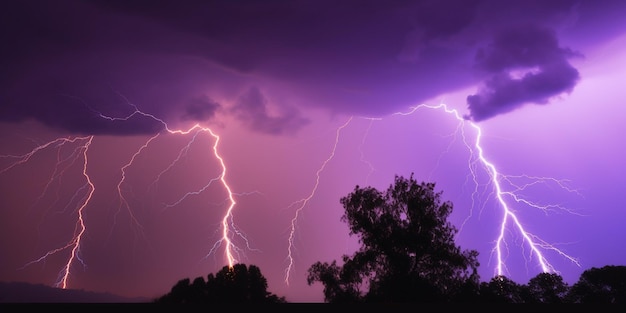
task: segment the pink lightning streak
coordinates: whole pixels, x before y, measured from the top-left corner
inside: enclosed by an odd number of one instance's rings
[[[333,159],[340,137],[341,130],[348,126],[348,124],[352,121],[353,117],[350,117],[344,124],[337,128],[336,132],[335,141],[329,156],[322,164],[316,172],[316,178],[314,186],[308,196],[292,203],[288,208],[292,207],[299,204],[295,211],[295,214],[290,223],[291,226],[288,238],[288,253],[287,257],[288,265],[285,271],[285,275],[284,282],[289,285],[290,276],[293,266],[293,258],[294,238],[297,221],[300,213],[310,200],[312,199],[316,192],[320,182],[320,176],[329,162]]]
[[[214,141],[212,148],[214,157],[220,162],[221,172],[218,177],[210,180],[209,183],[198,191],[188,192],[179,200],[172,204],[165,205],[168,207],[172,207],[177,205],[183,201],[189,196],[201,193],[215,181],[219,180],[222,184],[227,193],[229,204],[225,213],[221,221],[222,235],[220,240],[218,240],[210,250],[208,254],[214,253],[215,249],[224,243],[225,256],[228,267],[233,267],[238,261],[234,253],[242,250],[235,245],[233,241],[233,236],[238,236],[244,240],[249,248],[248,241],[242,233],[235,227],[233,219],[233,213],[236,203],[233,192],[226,179],[227,168],[224,160],[218,150],[220,138],[212,129],[196,124],[186,130],[180,129],[171,129],[165,121],[151,114],[142,111],[125,97],[118,93],[118,95],[124,99],[129,106],[133,107],[134,111],[125,117],[111,117],[98,113],[102,118],[114,121],[125,121],[137,115],[140,115],[157,121],[162,124],[164,128],[169,134],[178,135],[187,135],[195,131],[196,132],[188,144],[179,154],[169,167],[159,174],[158,180],[161,174],[169,169],[173,164],[177,162],[195,140],[198,132],[207,132],[213,137]],[[133,163],[136,156],[153,140],[159,135],[157,134],[150,138],[133,156],[129,162],[124,167],[122,171]],[[117,185],[120,196],[124,202],[120,187],[122,181]],[[123,174],[122,179],[126,178]]]
[[[74,242],[73,247],[71,251],[71,255],[63,270],[63,274],[60,286],[64,289],[67,288],[67,281],[70,274],[70,268],[75,259],[78,258],[78,250],[80,246],[82,237],[86,229],[84,221],[83,214],[84,209],[88,204],[92,196],[95,191],[95,187],[87,173],[87,169],[88,163],[87,155],[88,149],[92,142],[94,136],[90,136],[89,140],[86,144],[83,151],[84,159],[83,174],[90,188],[89,192],[83,203],[78,210],[78,232],[75,236],[73,242]]]
[[[73,235],[70,241],[62,247],[57,248],[49,251],[39,258],[24,265],[22,269],[32,264],[44,261],[47,257],[70,248],[70,254],[63,268],[59,274],[59,279],[54,286],[65,289],[67,288],[69,276],[71,275],[71,270],[72,266],[77,260],[84,264],[79,254],[83,236],[86,230],[84,215],[84,211],[91,199],[95,191],[95,186],[92,182],[87,170],[88,164],[88,150],[93,141],[94,136],[86,136],[88,137],[63,138],[58,138],[45,144],[38,146],[26,154],[19,156],[2,156],[16,158],[20,159],[9,166],[0,171],[0,174],[5,172],[14,167],[26,163],[35,154],[40,151],[56,144],[57,147],[80,140],[86,141],[81,147],[83,158],[83,163],[82,174],[85,178],[89,190],[77,210],[78,215]]]
[[[115,223],[117,215],[120,211],[123,205],[125,207],[130,216],[132,221],[141,228],[142,227],[131,209],[129,204],[122,191],[122,186],[126,179],[126,169],[132,165],[137,157],[143,150],[147,148],[149,144],[159,136],[158,132],[157,134],[148,139],[132,156],[128,163],[121,167],[121,178],[116,187],[120,201],[118,209],[114,217],[114,223]]]
[[[222,238],[217,244],[225,241],[225,254],[229,267],[233,267],[234,264],[238,262],[234,255],[233,251],[238,250],[231,239],[232,233],[239,235],[241,235],[241,233],[231,229],[232,226],[234,230],[233,219],[233,211],[236,204],[233,193],[225,178],[226,176],[227,168],[224,160],[218,152],[218,148],[220,137],[209,128],[199,126],[201,125],[197,124],[185,131],[181,130],[174,130],[166,129],[173,134],[181,134],[185,135],[196,129],[198,129],[204,132],[208,132],[215,140],[212,148],[215,158],[219,161],[222,170],[219,179],[226,190],[228,195],[229,204],[225,214],[223,217],[221,222],[222,226]],[[184,199],[192,193],[188,193],[182,198]],[[214,181],[212,179],[207,186],[211,184]],[[205,186],[202,190],[203,190],[207,187]]]

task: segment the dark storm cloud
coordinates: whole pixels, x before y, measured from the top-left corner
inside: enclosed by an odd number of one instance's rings
[[[467,87],[477,82],[471,68],[475,51],[497,32],[513,24],[524,23],[563,27],[584,15],[580,8],[600,6],[577,0],[526,1],[471,0],[463,1],[448,0],[336,1],[331,2],[302,0],[286,1],[190,1],[185,5],[166,1],[156,7],[148,1],[95,1],[103,8],[145,18],[169,29],[207,39],[211,42],[211,48],[198,53],[204,57],[243,74],[251,74],[289,82],[289,86],[308,101],[297,102],[320,107],[336,112],[371,115],[387,114],[447,92]]]
[[[164,129],[164,124],[160,121],[137,114],[133,115],[134,109],[116,100],[111,100],[118,103],[113,110],[122,114],[109,116],[92,108],[81,99],[72,95],[54,93],[50,92],[47,96],[43,96],[27,94],[10,102],[14,105],[0,107],[0,121],[7,122],[19,122],[27,120],[36,120],[52,128],[76,134],[91,135],[105,134],[118,135],[151,134],[157,133]],[[101,117],[106,116],[110,118]]]
[[[0,95],[3,105],[0,109],[0,121],[11,122],[33,119],[56,129],[87,134],[152,134],[163,129],[163,123],[151,117],[137,115],[130,119],[123,120],[137,109],[161,119],[168,123],[191,118],[195,120],[206,120],[214,114],[217,104],[205,102],[202,107],[199,102],[204,98],[202,87],[198,82],[207,79],[201,71],[201,65],[184,59],[156,57],[145,55],[85,52],[80,55],[54,59],[54,62],[44,63],[33,68],[25,68],[18,74],[14,75],[10,88],[5,88]],[[116,119],[103,119],[101,115]]]
[[[65,93],[92,100],[101,97],[92,90],[111,88],[117,89],[141,109],[168,120],[188,117],[186,102],[201,95],[203,89],[209,98],[233,101],[200,86],[213,87],[224,78],[193,69],[207,62],[231,71],[249,84],[268,89],[267,81],[277,81],[300,97],[299,105],[317,106],[331,111],[370,114],[385,114],[447,89],[441,82],[453,85],[470,81],[470,75],[461,73],[450,75],[456,70],[448,58],[461,58],[465,51],[436,46],[435,42],[450,39],[472,20],[471,16],[452,20],[444,14],[444,7],[462,8],[471,7],[418,1],[341,1],[330,4],[316,1],[159,1],[61,1],[39,1],[17,2],[3,13],[5,47],[11,47],[10,57],[1,61],[9,73],[0,96],[8,106],[23,106],[6,110],[2,120],[35,119],[49,125],[63,126],[74,118],[61,122],[60,115],[88,113],[57,103],[58,111],[52,110],[46,115],[39,115],[39,106],[51,104],[50,94]],[[181,57],[197,62],[182,68],[173,67]],[[92,129],[84,125],[67,125],[67,129],[84,128],[84,132],[107,131],[101,128]],[[459,8],[454,17],[464,16],[465,12]],[[437,10],[437,15],[424,14],[425,10]],[[91,105],[98,110],[111,104]],[[148,132],[152,129],[138,129],[137,132]],[[441,73],[433,77],[426,73]],[[32,97],[28,103],[20,100]]]
[[[185,110],[185,114],[181,117],[183,120],[202,121],[206,121],[214,117],[216,113],[221,107],[221,105],[204,94],[204,96],[202,96],[190,99],[184,104]]]
[[[133,119],[121,127],[109,121],[100,121],[94,112],[120,117],[132,110],[128,103],[167,121],[214,120],[219,112],[225,112],[247,86],[256,86],[267,95],[279,96],[287,103],[324,109],[330,113],[343,113],[373,116],[393,113],[426,100],[476,84],[475,53],[497,32],[516,24],[540,25],[562,29],[573,25],[578,33],[586,30],[575,22],[591,23],[583,8],[598,17],[604,12],[597,3],[574,0],[537,1],[452,0],[330,1],[293,0],[239,1],[60,0],[56,1],[29,0],[4,2],[0,15],[0,41],[4,49],[0,64],[4,74],[0,78],[0,121],[36,120],[53,127],[86,133],[152,133],[159,124],[145,119]],[[532,48],[532,56],[526,56],[512,50],[522,48],[503,35],[494,41],[494,46],[483,51],[477,67],[483,72],[484,89],[468,99],[472,117],[478,121],[511,110],[522,102],[543,102],[557,92],[570,90],[576,80],[575,71],[567,61],[569,51],[556,46],[556,33],[547,34],[532,28],[538,37],[528,37],[522,33],[512,33]],[[263,105],[240,105],[234,111],[255,130],[276,134],[297,130],[303,119],[293,112],[278,117],[254,114],[262,112]],[[511,66],[536,66],[540,71],[518,81],[503,74]],[[65,94],[82,99],[92,110],[68,100]],[[611,11],[624,6],[615,0]],[[212,99],[204,104],[197,103],[202,99]],[[218,110],[217,103],[226,107]]]
[[[251,87],[239,97],[238,101],[232,109],[233,114],[252,130],[274,135],[281,134],[290,134],[295,132],[303,126],[309,123],[310,120],[300,117],[295,109],[288,109],[277,116],[271,116],[268,112],[268,101],[264,96],[259,89],[255,87]]]
[[[3,3],[5,10],[0,10],[1,38],[4,49],[0,64],[4,72],[0,77],[0,122],[18,122],[26,120],[35,120],[56,129],[87,134],[152,134],[163,129],[163,123],[153,118],[139,115],[124,119],[137,109],[168,122],[189,119],[206,119],[212,116],[214,108],[199,108],[196,101],[205,96],[207,82],[212,74],[205,61],[184,53],[194,42],[183,34],[174,34],[135,17],[111,14],[93,6],[87,1],[61,1],[19,1]],[[101,114],[115,119],[102,118]]]
[[[475,121],[485,120],[500,114],[512,111],[528,103],[546,104],[551,97],[559,95],[565,92],[571,92],[580,78],[579,72],[568,63],[568,59],[578,54],[567,48],[560,47],[554,31],[533,25],[524,25],[514,28],[508,29],[496,35],[492,43],[484,50],[479,50],[476,57],[478,67],[491,75],[478,93],[467,97],[467,101],[470,112],[469,117]]]

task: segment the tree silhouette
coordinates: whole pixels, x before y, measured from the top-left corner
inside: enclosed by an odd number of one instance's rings
[[[515,282],[507,277],[502,275],[494,276],[489,282],[482,282],[480,285],[480,296],[482,302],[497,303],[523,303],[522,292],[523,286]]]
[[[580,277],[577,283],[574,284],[567,295],[568,302],[579,303],[603,303],[626,304],[626,266],[609,265],[599,268],[594,267],[583,272]]]
[[[502,275],[494,277],[488,282],[481,282],[478,299],[468,299],[473,302],[494,303],[514,303],[547,304],[587,303],[592,304],[626,304],[626,266],[605,266],[601,268],[592,268],[583,272],[577,283],[570,287],[558,273],[541,273],[530,279],[527,285],[519,284]]]
[[[347,196],[340,199],[345,211],[342,220],[348,223],[351,235],[357,235],[361,246],[351,257],[346,255],[342,257],[343,265],[338,265],[336,261],[329,263],[316,262],[309,268],[307,280],[309,285],[320,281],[324,286],[324,298],[326,302],[440,302],[451,301],[467,290],[469,286],[478,286],[478,254],[475,250],[463,251],[455,244],[454,237],[458,230],[446,220],[453,209],[452,203],[440,200],[441,192],[434,192],[435,183],[417,183],[412,174],[409,179],[395,175],[395,182],[383,193],[371,187],[362,188],[358,186]]]
[[[267,280],[261,273],[260,269],[256,265],[235,264],[233,267],[225,266],[218,272],[214,276],[212,273],[208,275],[206,282],[203,277],[196,277],[190,285],[190,278],[182,279],[174,285],[169,293],[158,298],[153,302],[166,304],[173,303],[282,303],[286,302],[284,297],[280,297],[267,291]]]
[[[553,304],[560,303],[564,303],[570,287],[564,282],[562,277],[555,273],[541,273],[530,279],[527,285],[523,286],[522,294],[525,303],[548,303]]]

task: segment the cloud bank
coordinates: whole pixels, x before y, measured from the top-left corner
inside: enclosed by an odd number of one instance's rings
[[[567,48],[560,48],[555,34],[552,30],[531,25],[508,29],[496,35],[492,43],[485,49],[480,49],[476,55],[477,67],[487,72],[489,76],[478,93],[467,97],[467,101],[470,112],[469,117],[475,121],[482,121],[504,113],[512,111],[528,103],[547,104],[552,96],[571,92],[580,78],[579,72],[569,63],[568,59],[578,54]]]
[[[149,134],[162,130],[162,124],[145,118],[114,122],[100,119],[99,114],[121,118],[134,110],[127,102],[170,123],[216,123],[222,114],[230,115],[250,130],[275,135],[296,133],[309,119],[305,114],[307,108],[321,109],[331,114],[384,116],[449,92],[475,86],[478,90],[467,97],[468,117],[478,122],[513,111],[526,103],[548,104],[553,96],[573,91],[581,76],[569,61],[582,47],[561,46],[559,38],[567,30],[587,35],[579,39],[586,43],[606,37],[585,32],[588,27],[597,26],[597,17],[623,6],[621,1],[592,2],[575,0],[543,1],[445,0],[339,1],[184,1],[80,1],[70,0],[48,1],[11,1],[0,14],[2,43],[7,53],[0,61],[5,74],[0,80],[0,122],[38,121],[53,128],[72,132],[94,134]],[[620,25],[617,14],[608,14],[606,25]],[[267,113],[270,106],[281,114]]]

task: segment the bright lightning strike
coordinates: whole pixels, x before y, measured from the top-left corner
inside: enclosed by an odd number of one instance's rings
[[[82,150],[83,162],[82,174],[86,181],[85,187],[89,189],[77,209],[77,219],[73,235],[69,242],[63,246],[49,251],[39,258],[24,265],[22,269],[27,267],[32,264],[44,261],[50,256],[65,250],[70,249],[70,254],[63,268],[60,272],[58,281],[55,284],[56,287],[67,288],[69,276],[71,275],[71,269],[73,265],[77,260],[85,265],[80,256],[80,249],[86,228],[84,217],[84,211],[91,199],[95,191],[95,186],[92,182],[87,170],[88,166],[88,150],[93,141],[93,136],[86,137],[64,138],[58,138],[45,144],[38,146],[26,154],[19,156],[2,156],[5,157],[17,158],[18,160],[2,170],[0,174],[5,172],[14,167],[26,163],[36,153],[51,146],[60,147],[66,144],[73,143],[78,140],[85,141],[79,148]]]
[[[492,196],[495,196],[503,214],[494,248],[497,260],[495,275],[505,275],[506,260],[503,252],[506,248],[505,233],[509,224],[520,233],[540,265],[543,272],[557,272],[544,255],[542,251],[549,250],[555,252],[579,266],[579,262],[574,258],[554,246],[549,244],[537,236],[526,231],[519,218],[511,208],[508,200],[534,208],[546,211],[552,209],[558,209],[573,213],[566,208],[555,204],[546,205],[535,203],[523,197],[520,193],[533,185],[551,183],[570,193],[578,192],[566,186],[564,180],[560,180],[549,177],[534,177],[526,175],[511,176],[500,173],[495,165],[485,157],[484,151],[481,145],[482,131],[478,125],[460,115],[457,110],[448,108],[446,104],[432,105],[421,104],[410,108],[409,112],[400,112],[392,114],[405,116],[412,115],[420,108],[435,110],[440,110],[452,116],[459,122],[453,135],[456,139],[458,133],[462,136],[463,143],[470,153],[468,164],[469,175],[475,187],[471,195],[472,205],[470,209],[470,216],[479,195],[479,187],[478,170],[482,167],[489,176],[489,184],[493,186]],[[293,258],[294,238],[296,223],[300,213],[315,194],[320,181],[320,175],[324,170],[326,166],[333,158],[340,139],[340,132],[349,125],[354,117],[350,117],[347,122],[337,128],[334,144],[330,154],[317,171],[315,183],[308,196],[292,203],[289,207],[298,206],[295,215],[291,221],[291,226],[288,241],[288,265],[285,271],[285,282],[288,286],[294,261]],[[370,129],[373,121],[384,118],[365,117],[370,123],[359,148],[364,145],[366,136]],[[469,125],[476,133],[473,143],[467,137],[465,129]],[[360,160],[368,165],[370,170],[368,178],[374,169],[373,165],[365,159],[361,150]],[[520,184],[515,183],[516,178],[531,182]],[[511,189],[506,191],[502,182],[506,182]]]
[[[186,130],[180,129],[171,129],[165,121],[151,114],[142,111],[122,95],[120,95],[126,102],[129,106],[133,107],[134,111],[126,117],[111,117],[98,113],[103,118],[114,121],[125,121],[137,115],[139,115],[150,118],[161,123],[169,134],[178,135],[186,135],[195,132],[187,146],[181,151],[176,159],[172,162],[168,168],[161,172],[157,178],[157,181],[162,173],[166,171],[182,157],[193,143],[200,132],[208,133],[214,138],[214,143],[212,147],[213,155],[218,161],[221,167],[221,172],[219,176],[211,180],[200,190],[186,193],[181,199],[172,204],[165,205],[167,207],[173,207],[185,200],[188,196],[200,194],[215,181],[220,181],[227,193],[229,203],[221,222],[222,236],[209,252],[210,255],[220,245],[224,244],[225,256],[228,265],[230,267],[239,262],[235,256],[241,249],[235,245],[233,241],[234,235],[243,239],[249,248],[248,240],[235,226],[233,220],[233,213],[236,203],[234,194],[226,179],[227,167],[224,160],[218,150],[220,138],[212,129],[196,124]],[[157,136],[155,135],[148,140],[125,167],[130,166],[137,154],[151,142]]]
[[[578,261],[564,252],[542,240],[537,236],[526,231],[519,218],[511,208],[508,200],[512,200],[517,203],[521,203],[536,209],[547,210],[552,208],[570,211],[559,205],[544,205],[535,203],[521,196],[519,192],[524,190],[533,185],[549,182],[555,183],[561,188],[569,192],[577,192],[565,186],[564,181],[548,177],[533,177],[525,175],[517,176],[504,175],[498,171],[496,166],[486,158],[481,144],[482,132],[481,128],[475,123],[462,117],[457,110],[448,108],[445,104],[433,105],[422,104],[411,108],[409,112],[395,114],[404,115],[409,115],[421,108],[440,110],[453,116],[459,123],[456,131],[460,131],[465,145],[488,174],[490,178],[490,183],[493,187],[493,193],[503,213],[494,249],[497,260],[495,275],[505,275],[506,262],[503,250],[506,248],[505,233],[508,228],[508,224],[512,222],[512,227],[519,232],[534,255],[543,272],[558,272],[549,262],[542,252],[544,250],[551,250],[580,266]],[[467,124],[477,133],[472,145],[467,139],[464,130]],[[468,165],[474,184],[478,185],[476,170],[471,159]],[[518,185],[513,183],[513,178],[522,178],[532,180],[529,184]],[[512,190],[504,190],[503,181],[513,186]],[[475,189],[472,198],[473,202],[478,189]]]

